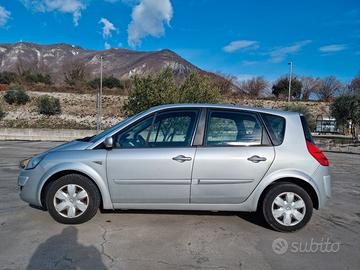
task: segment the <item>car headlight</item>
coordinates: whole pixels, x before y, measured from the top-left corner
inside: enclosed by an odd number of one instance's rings
[[[46,155],[39,155],[32,158],[23,160],[20,163],[20,167],[27,170],[30,169],[34,169],[41,161],[44,157]]]

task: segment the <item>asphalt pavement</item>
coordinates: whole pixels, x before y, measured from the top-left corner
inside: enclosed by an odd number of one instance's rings
[[[19,169],[17,164],[20,160],[59,144],[51,142],[0,141],[0,269],[136,269],[258,269],[360,269],[360,155],[326,153],[330,160],[333,183],[333,197],[328,206],[320,211],[315,211],[312,220],[303,230],[289,234],[276,232],[268,228],[259,217],[250,213],[224,212],[172,211],[112,211],[100,212],[90,221],[82,225],[70,226],[57,223],[44,211],[32,208],[19,198],[16,180]]]

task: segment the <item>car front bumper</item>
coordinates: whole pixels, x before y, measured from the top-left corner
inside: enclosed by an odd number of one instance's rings
[[[36,168],[29,170],[22,169],[18,177],[17,181],[18,185],[20,188],[20,197],[23,201],[27,202],[32,205],[40,207],[42,207],[42,205],[40,197],[41,181],[41,177],[43,176],[43,170],[41,166],[37,166]]]

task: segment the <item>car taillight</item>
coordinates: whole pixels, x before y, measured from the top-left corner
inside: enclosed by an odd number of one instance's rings
[[[306,143],[309,153],[323,166],[329,166],[329,162],[326,156],[324,155],[320,149],[310,142],[308,141],[306,141]]]

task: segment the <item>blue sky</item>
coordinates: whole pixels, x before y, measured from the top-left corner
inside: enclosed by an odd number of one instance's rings
[[[288,61],[293,61],[295,73],[299,75],[327,76],[334,75],[346,82],[360,72],[360,0],[295,1],[275,0],[271,1],[211,0],[0,0],[0,43],[26,41],[44,44],[59,43],[70,43],[89,49],[103,49],[107,47],[121,47],[140,50],[156,50],[166,48],[173,50],[199,67],[211,71],[234,75],[241,79],[261,75],[272,80],[288,72]]]

